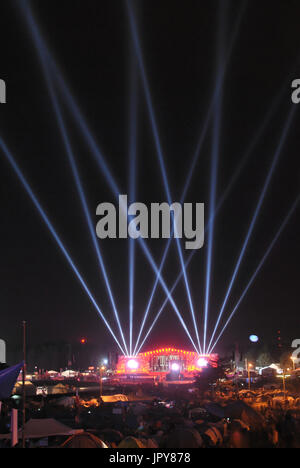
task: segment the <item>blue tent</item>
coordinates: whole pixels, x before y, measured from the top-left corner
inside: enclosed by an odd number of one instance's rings
[[[4,370],[0,371],[0,400],[6,399],[10,397],[15,384],[19,375],[20,371],[23,367],[23,363],[21,363],[14,366],[8,368]]]

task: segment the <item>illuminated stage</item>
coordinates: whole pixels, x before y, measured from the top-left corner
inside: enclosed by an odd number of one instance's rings
[[[167,347],[169,348],[161,348],[146,352],[140,353],[136,356],[131,357],[123,356],[119,357],[116,370],[116,374],[121,375],[140,375],[157,376],[163,378],[165,378],[167,374],[177,374],[185,377],[190,376],[194,373],[200,372],[207,366],[217,367],[218,363],[218,354],[202,355],[195,352],[174,348]]]

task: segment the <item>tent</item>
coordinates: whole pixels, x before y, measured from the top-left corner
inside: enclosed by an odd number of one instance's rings
[[[61,446],[61,448],[108,448],[108,446],[100,439],[94,435],[90,433],[86,432],[83,432],[80,434],[73,435],[66,440]]]
[[[241,401],[237,401],[230,404],[224,408],[225,410],[226,417],[233,419],[238,419],[242,421],[248,425],[252,429],[261,429],[264,425],[264,420],[261,415],[248,405]]]
[[[102,395],[101,398],[104,403],[112,403],[121,401],[126,402],[128,401],[128,397],[126,395],[118,394],[116,395]]]
[[[147,401],[151,402],[151,401],[155,400],[155,397],[143,395],[144,396],[139,396],[131,394],[132,395],[115,394],[117,395],[102,395],[101,398],[104,403],[125,402],[142,402]]]
[[[118,448],[146,448],[142,441],[134,437],[128,436],[130,437],[126,437],[118,446]]]
[[[68,378],[73,378],[77,376],[78,372],[71,370],[66,370],[61,373],[61,376]]]
[[[188,448],[186,449],[195,448],[199,448],[203,446],[203,440],[201,436],[196,429],[184,427],[173,430],[167,437],[163,448]]]
[[[124,437],[122,433],[121,432],[114,429],[107,428],[107,429],[102,430],[100,433],[100,437],[106,442],[110,444],[114,443],[115,444],[119,444],[122,440]]]
[[[36,388],[32,382],[28,380],[25,381],[25,385],[26,395],[28,396],[32,396],[36,395]],[[13,394],[17,394],[18,395],[22,394],[23,390],[23,384],[20,380],[19,382],[16,382],[16,383],[13,390]]]
[[[77,434],[83,432],[83,430],[75,430],[65,425],[54,419],[30,419],[25,425],[25,435],[26,439],[32,439],[49,437],[53,436],[57,436],[70,435]],[[0,434],[0,439],[11,439],[11,434]],[[18,435],[18,439],[22,438],[22,430],[19,430]]]
[[[223,407],[216,403],[212,403],[212,402],[204,405],[205,410],[210,414],[216,417],[221,419],[225,418],[225,411]]]
[[[64,385],[61,383],[58,384],[52,387],[48,388],[48,393],[51,394],[67,394],[69,391],[68,387]]]
[[[218,427],[211,425],[205,432],[205,433],[210,440],[211,445],[214,446],[221,445],[223,442],[223,437]]]

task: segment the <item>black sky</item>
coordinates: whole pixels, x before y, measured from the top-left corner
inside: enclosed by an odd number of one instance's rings
[[[255,135],[274,99],[282,91],[280,104],[216,219],[211,294],[210,330],[215,320],[288,113],[292,107],[290,86],[292,79],[300,77],[299,52],[300,35],[299,30],[300,4],[297,0],[271,1],[251,0],[247,4],[226,73],[223,92],[217,198],[221,196],[232,174]],[[105,314],[111,318],[111,310],[81,209],[37,53],[18,1],[1,2],[0,27],[1,54],[0,77],[7,83],[7,104],[0,106],[0,133],[14,155],[87,281]],[[112,173],[123,193],[128,193],[129,110],[131,49],[130,33],[125,1],[42,0],[30,2],[40,30],[106,158]],[[0,158],[1,188],[1,337],[14,345],[20,340],[20,322],[25,318],[29,323],[31,343],[61,340],[73,342],[84,336],[104,349],[114,343],[2,154]],[[131,1],[135,10],[143,53],[174,202],[179,201],[194,149],[204,122],[215,82],[218,13],[220,6],[218,1],[157,1]],[[250,331],[258,334],[263,341],[271,342],[280,328],[288,343],[299,336],[299,208],[287,226],[220,343],[220,352],[235,341],[246,342]],[[299,191],[299,112],[297,112],[270,186],[225,315],[227,317]],[[140,80],[137,87],[138,109],[137,201],[145,202],[166,201],[142,87]],[[104,200],[114,202],[114,197],[88,149],[67,107],[63,105],[64,115],[82,177],[94,222],[96,205]],[[101,245],[124,326],[128,316],[128,241],[106,240]],[[208,211],[212,131],[210,126],[187,196],[187,202],[204,202]],[[171,307],[167,306],[146,347],[158,345],[190,346]],[[137,245],[135,316],[140,321],[155,277]],[[188,271],[195,307],[201,318],[203,311],[206,245],[195,255]],[[223,0],[227,17],[225,51],[230,41],[242,2]],[[167,284],[171,286],[179,271],[176,249],[172,247],[164,273]],[[174,297],[187,322],[191,324],[184,288],[180,284]],[[157,263],[161,257],[165,243],[159,240],[148,242]],[[165,296],[160,289],[151,311],[152,318]]]

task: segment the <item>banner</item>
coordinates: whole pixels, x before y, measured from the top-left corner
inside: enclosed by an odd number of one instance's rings
[[[21,363],[14,366],[8,368],[4,370],[0,371],[0,400],[2,400],[6,399],[10,397],[15,384],[19,375],[20,371],[23,367],[23,363]]]

